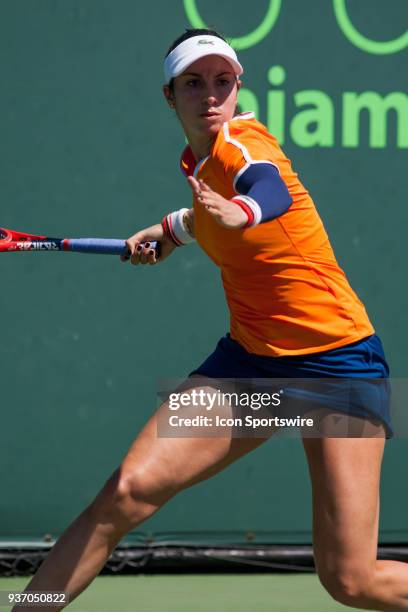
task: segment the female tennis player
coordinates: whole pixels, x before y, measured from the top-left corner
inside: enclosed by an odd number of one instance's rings
[[[338,265],[312,200],[273,136],[251,113],[237,114],[237,98],[243,70],[233,49],[219,34],[210,30],[189,30],[174,42],[165,59],[164,97],[179,119],[188,143],[180,162],[192,192],[194,207],[167,213],[162,222],[134,234],[128,241],[132,264],[154,264],[164,261],[173,251],[194,240],[221,270],[231,321],[230,333],[220,340],[213,353],[190,374],[186,393],[214,390],[208,379],[241,378],[307,378],[386,379],[389,375],[383,349],[364,308]],[[408,567],[405,563],[376,560],[378,530],[380,469],[386,437],[392,432],[386,408],[374,398],[366,408],[373,435],[361,437],[303,437],[303,443],[309,467],[313,492],[313,535],[315,562],[321,582],[335,600],[355,608],[392,611],[408,609]],[[120,539],[151,516],[175,494],[215,474],[260,445],[264,438],[208,437],[158,437],[157,428],[159,417],[167,412],[168,403],[164,402],[139,433],[124,459],[92,503],[64,532],[31,582],[28,591],[66,591],[73,600],[98,574]],[[148,247],[151,240],[161,241],[161,256],[157,263],[155,252]],[[363,420],[357,408],[350,408],[352,418]]]

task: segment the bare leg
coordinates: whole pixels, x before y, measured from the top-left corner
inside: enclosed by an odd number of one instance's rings
[[[59,539],[27,587],[26,591],[66,591],[71,601],[86,588],[103,567],[108,557],[122,537],[154,513],[178,492],[217,473],[264,442],[263,438],[175,438],[159,438],[157,434],[157,421],[160,411],[167,411],[167,405],[163,404],[147,423],[132,445],[119,469],[112,475],[94,501],[68,528]],[[48,612],[59,610],[64,606],[43,608]],[[24,612],[33,608],[19,606],[15,612]],[[197,377],[195,384],[199,385],[201,380]]]
[[[307,455],[313,490],[313,523],[315,563],[321,582],[334,599],[345,605],[356,608],[391,612],[408,611],[408,564],[395,561],[380,561],[376,559],[379,515],[379,493],[380,471],[385,439],[378,438],[338,438],[304,439],[303,444]]]

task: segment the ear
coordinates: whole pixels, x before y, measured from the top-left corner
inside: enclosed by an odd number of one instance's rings
[[[241,80],[239,79],[237,79],[237,90],[238,92],[241,88],[243,84]]]
[[[175,108],[175,103],[174,96],[169,86],[167,85],[163,85],[163,93],[166,100],[170,108]]]

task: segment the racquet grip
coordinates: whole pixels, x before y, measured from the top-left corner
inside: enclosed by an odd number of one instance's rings
[[[80,238],[78,239],[66,239],[64,246],[64,250],[85,253],[121,255],[127,255],[128,251],[125,240],[113,239],[87,238]],[[151,241],[150,243],[151,247],[158,252],[158,246],[156,241]]]

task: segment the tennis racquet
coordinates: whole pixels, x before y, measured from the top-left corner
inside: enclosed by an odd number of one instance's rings
[[[67,251],[83,253],[121,255],[128,256],[129,252],[125,240],[100,238],[54,238],[15,231],[10,229],[0,228],[0,253],[4,252],[13,253],[17,252],[62,251]],[[159,257],[160,245],[155,241],[150,241],[150,247],[156,251],[156,256]]]

